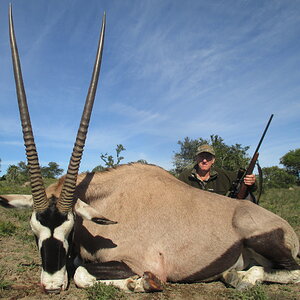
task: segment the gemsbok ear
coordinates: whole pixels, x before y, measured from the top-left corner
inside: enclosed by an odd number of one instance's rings
[[[74,208],[76,214],[83,218],[83,219],[91,221],[98,224],[104,225],[108,225],[117,224],[117,222],[109,220],[101,215],[100,215],[98,211],[89,205],[82,201],[78,198]]]
[[[33,202],[32,195],[28,195],[12,194],[9,194],[5,195],[0,195],[0,205],[4,207],[11,208],[21,208],[19,209],[25,208],[29,208],[33,206]]]

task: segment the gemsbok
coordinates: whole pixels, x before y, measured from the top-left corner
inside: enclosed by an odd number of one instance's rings
[[[295,232],[285,220],[261,207],[250,202],[232,199],[191,187],[180,181],[160,167],[136,163],[121,166],[102,172],[78,174],[79,165],[81,159],[96,91],[102,55],[105,27],[105,14],[102,21],[102,26],[95,65],[81,121],[67,172],[58,182],[45,189],[43,183],[29,115],[14,31],[11,6],[9,16],[9,27],[14,73],[21,120],[32,189],[32,197],[23,195],[1,195],[1,202],[7,206],[19,207],[33,205],[33,211],[30,223],[35,236],[42,263],[41,284],[46,293],[58,293],[68,287],[67,261],[74,258],[75,271],[74,282],[79,287],[89,287],[99,280],[110,283],[129,291],[154,291],[161,290],[164,282],[186,282],[207,281],[220,279],[234,287],[241,289],[252,286],[259,282],[300,283],[300,267],[295,260],[299,252],[299,239]]]

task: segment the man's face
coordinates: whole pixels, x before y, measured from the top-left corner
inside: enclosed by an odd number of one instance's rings
[[[205,171],[209,171],[212,166],[213,165],[215,161],[215,157],[211,154],[207,152],[203,152],[197,155],[197,163],[200,169],[200,170]]]

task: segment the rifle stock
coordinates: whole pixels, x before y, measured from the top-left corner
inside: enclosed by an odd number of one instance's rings
[[[243,179],[241,183],[240,182],[240,187],[239,191],[236,196],[237,199],[245,199],[248,193],[248,186],[244,183]],[[242,179],[247,175],[253,174],[253,172],[256,162],[258,158],[259,154],[257,151],[253,156],[247,170],[246,171]]]

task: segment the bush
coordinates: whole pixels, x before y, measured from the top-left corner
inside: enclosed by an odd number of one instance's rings
[[[86,292],[89,300],[107,300],[120,299],[124,298],[124,295],[122,291],[121,291],[117,288],[111,285],[107,285],[103,283],[98,282],[91,287],[87,288]]]
[[[271,188],[288,188],[296,184],[297,179],[294,175],[290,174],[284,169],[275,166],[271,167],[267,167],[262,169],[263,173],[263,181],[264,187],[268,189]]]
[[[296,176],[298,184],[300,184],[300,148],[294,150],[292,150],[285,154],[280,160],[280,164],[283,164],[288,172],[291,174]]]

